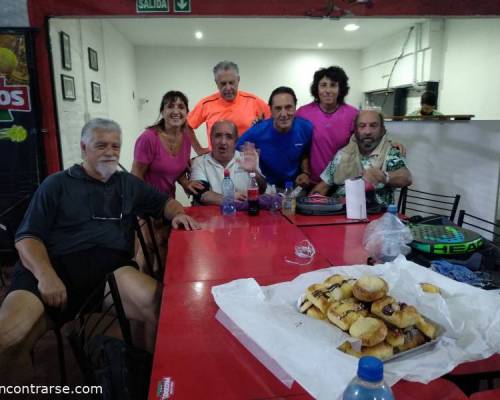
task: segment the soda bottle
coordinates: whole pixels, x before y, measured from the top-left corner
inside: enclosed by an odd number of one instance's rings
[[[357,375],[349,384],[344,391],[342,399],[345,400],[394,400],[394,397],[390,388],[383,380],[383,365],[382,361],[375,357],[369,356],[364,356],[359,359],[358,366]]]
[[[285,215],[293,215],[295,214],[296,204],[296,200],[292,193],[293,191],[293,182],[289,181],[288,180],[285,184],[285,190],[282,202],[282,213]]]
[[[249,185],[247,191],[248,211],[248,215],[255,216],[259,214],[259,188],[256,179],[256,175],[253,171],[250,175],[250,180]]]
[[[230,173],[228,169],[224,169],[224,178],[222,182],[222,191],[223,199],[221,209],[223,215],[234,215],[236,211],[235,202],[235,190],[234,185],[230,177]]]

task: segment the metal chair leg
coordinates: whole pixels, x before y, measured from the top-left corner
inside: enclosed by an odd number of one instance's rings
[[[54,330],[57,342],[57,346],[58,356],[60,371],[60,382],[61,386],[63,386],[67,384],[67,376],[65,360],[64,344],[61,332],[59,327],[55,327]]]

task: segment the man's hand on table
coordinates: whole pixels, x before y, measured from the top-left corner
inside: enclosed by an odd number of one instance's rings
[[[200,226],[196,220],[188,215],[183,213],[178,213],[180,214],[175,215],[171,222],[174,229],[178,229],[182,226],[185,230],[195,230],[200,229]]]

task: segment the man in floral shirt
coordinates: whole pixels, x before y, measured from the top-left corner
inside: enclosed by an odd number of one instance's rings
[[[402,187],[410,185],[412,181],[411,174],[407,167],[404,159],[399,150],[393,147],[387,137],[382,114],[372,110],[363,110],[358,115],[355,121],[355,133],[351,137],[349,144],[339,151],[320,176],[322,181],[316,185],[312,192],[325,195],[332,189],[335,196],[345,196],[344,180],[359,177],[364,179],[367,192],[373,193],[375,202],[385,207],[393,201],[393,191],[395,187]]]

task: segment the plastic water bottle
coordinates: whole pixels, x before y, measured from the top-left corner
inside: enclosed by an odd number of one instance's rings
[[[383,381],[383,365],[382,361],[375,357],[369,356],[359,358],[357,375],[349,384],[344,391],[342,399],[345,400],[394,400],[393,394],[389,386]]]
[[[285,184],[285,189],[284,196],[282,202],[282,213],[285,215],[293,215],[295,214],[296,204],[296,200],[294,196],[293,195],[293,182],[287,181]]]
[[[397,215],[397,208],[395,204],[390,204],[387,209],[387,212],[382,216],[383,220],[382,227],[383,225],[383,240],[379,258],[381,262],[389,262],[394,260],[401,252],[401,242],[399,233],[402,223]]]
[[[224,169],[224,178],[222,182],[222,190],[223,200],[221,208],[223,215],[234,215],[236,211],[235,202],[235,190],[234,185],[230,177],[230,173],[228,169]]]
[[[259,214],[259,187],[256,180],[256,175],[252,172],[250,175],[250,180],[249,185],[247,191],[248,211],[248,215],[255,216]]]
[[[276,189],[275,185],[270,185],[269,194],[271,198],[270,211],[274,213],[275,212],[280,209],[281,203],[281,199],[276,190]]]

